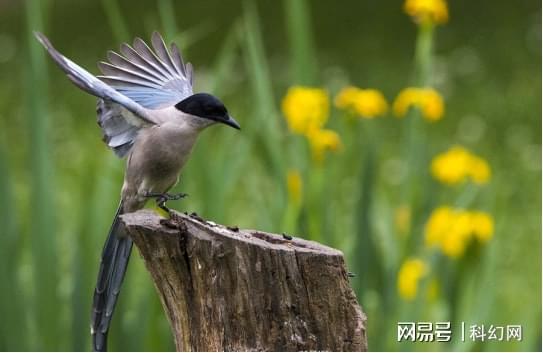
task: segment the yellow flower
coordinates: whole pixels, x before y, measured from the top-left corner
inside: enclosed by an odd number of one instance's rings
[[[357,93],[359,92],[359,88],[352,86],[346,86],[335,96],[334,103],[337,107],[341,109],[345,109],[349,108],[356,99]]]
[[[428,220],[425,227],[425,241],[427,246],[432,246],[440,244],[445,235],[449,229],[449,224],[454,212],[451,207],[445,206],[441,206],[433,211]]]
[[[288,91],[282,102],[282,110],[287,122],[290,131],[299,134],[306,134],[309,130],[321,128],[327,121],[329,114],[329,98],[327,92],[323,89],[298,86],[292,86]]]
[[[314,161],[319,163],[323,161],[326,151],[337,151],[341,146],[341,140],[339,136],[335,131],[327,129],[312,129],[307,133],[307,137],[310,143]]]
[[[471,155],[465,148],[458,146],[453,146],[447,151],[434,157],[431,163],[431,172],[434,177],[435,178],[443,183],[453,185],[464,181],[466,177],[470,162]]]
[[[466,149],[460,146],[452,146],[449,150],[434,157],[431,163],[430,170],[434,178],[445,184],[452,185],[464,182],[468,177],[474,182],[478,184],[484,184],[488,182],[491,175],[491,171],[487,162],[480,157],[473,154]]]
[[[340,91],[336,96],[334,101],[336,106],[341,109],[345,109],[364,118],[373,118],[385,114],[388,110],[388,104],[383,94],[379,91],[375,89],[362,89],[352,86],[347,86]]]
[[[454,209],[448,206],[441,206],[433,211],[428,220],[425,227],[425,242],[427,247],[438,246],[445,255],[453,258],[457,258],[463,255],[471,240],[475,238],[483,243],[488,241],[493,236],[493,219],[489,214],[478,211],[468,211],[460,209]]]
[[[440,24],[448,22],[448,8],[446,0],[406,0],[404,4],[404,11],[414,19],[418,23],[431,23]]]
[[[470,215],[468,212],[461,210],[455,210],[449,224],[449,230],[445,233],[441,243],[441,249],[444,254],[452,258],[457,258],[463,255],[471,239],[472,231],[472,227]]]
[[[303,183],[301,175],[298,170],[290,169],[287,174],[287,186],[289,201],[297,205],[301,203],[303,187]]]
[[[397,117],[401,117],[405,116],[411,107],[416,107],[420,109],[424,118],[429,121],[436,121],[441,119],[444,113],[444,103],[443,99],[439,93],[433,89],[427,88],[417,88],[411,87],[402,90],[396,98],[393,104],[393,111]]]
[[[488,182],[490,178],[491,174],[490,168],[487,162],[483,159],[477,156],[472,155],[470,168],[468,174],[475,183],[480,184],[484,184]]]
[[[488,213],[478,211],[480,212],[474,212],[471,214],[472,220],[473,233],[478,240],[483,243],[488,242],[492,238],[494,231],[494,222],[492,217]]]
[[[418,289],[418,284],[421,278],[425,276],[428,270],[426,263],[419,259],[413,258],[407,260],[402,264],[398,273],[397,282],[397,287],[399,295],[405,300],[412,300],[416,297]]]
[[[441,206],[432,212],[429,219],[426,224],[425,231],[425,242],[427,246],[438,246],[445,255],[455,258],[461,256],[464,252],[467,246],[467,242],[471,232],[469,218],[464,211],[453,209],[447,206]]]

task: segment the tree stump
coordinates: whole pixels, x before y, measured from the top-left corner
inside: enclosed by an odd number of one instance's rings
[[[122,223],[136,245],[153,280],[170,323],[177,351],[294,351],[305,350],[348,351],[367,351],[365,324],[366,319],[350,286],[342,252],[307,240],[252,230],[242,230],[205,221],[197,216],[174,213],[170,221],[149,210],[143,210],[122,216]]]

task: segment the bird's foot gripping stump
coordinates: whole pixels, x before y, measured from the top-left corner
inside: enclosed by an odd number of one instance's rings
[[[177,351],[252,351],[263,350],[284,351],[305,350],[360,351],[367,349],[365,317],[350,286],[342,252],[310,241],[296,238],[289,240],[282,236],[256,231],[229,228],[175,212],[173,220],[168,222],[153,212],[146,210],[122,216],[122,223],[138,248],[151,275],[172,328]]]

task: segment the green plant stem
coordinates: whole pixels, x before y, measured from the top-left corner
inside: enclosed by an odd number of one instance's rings
[[[25,350],[27,346],[27,342],[23,337],[23,331],[21,328],[25,327],[25,317],[21,314],[24,312],[21,294],[22,290],[20,281],[18,275],[18,268],[20,265],[21,245],[20,232],[17,226],[18,217],[15,206],[15,199],[13,193],[13,183],[7,171],[9,170],[7,161],[4,157],[4,146],[0,143],[0,194],[4,198],[0,204],[0,223],[2,226],[2,235],[0,238],[0,311],[5,319],[0,322],[0,350],[5,351]]]
[[[177,25],[175,19],[175,12],[172,0],[159,0],[157,3],[160,20],[164,31],[164,35],[166,39],[171,40],[176,37],[177,31]]]
[[[433,46],[433,39],[434,25],[430,23],[420,24],[416,41],[415,60],[417,81],[417,85],[421,87],[425,87],[431,84],[433,58],[432,54]]]
[[[117,41],[123,42],[130,39],[129,31],[123,16],[117,0],[102,0],[102,5],[107,18],[109,24]]]
[[[424,215],[424,209],[429,205],[432,195],[424,192],[425,188],[429,185],[428,164],[429,161],[427,147],[427,139],[426,124],[420,110],[416,109],[411,109],[405,119],[406,129],[405,145],[407,166],[407,177],[403,192],[404,198],[411,207],[412,211],[412,223],[413,225],[408,245],[412,246],[417,242],[421,235],[415,236],[413,230],[417,229]],[[432,58],[434,25],[430,23],[424,23],[419,26],[416,42],[415,55],[415,84],[419,87],[424,87],[430,84],[432,76]]]
[[[285,157],[288,161],[289,170],[290,169],[298,171],[302,177],[302,191],[301,199],[298,203],[289,195],[283,216],[282,229],[289,234],[299,234],[301,226],[300,223],[302,213],[309,203],[310,196],[309,193],[309,183],[304,181],[309,180],[310,176],[304,177],[307,173],[303,173],[303,171],[308,169],[308,161],[306,156],[308,155],[307,141],[304,141],[303,137],[290,134],[286,139],[285,150],[288,151]],[[285,188],[285,194],[288,194],[288,184]],[[288,177],[285,175],[284,180]]]
[[[353,260],[354,267],[357,274],[353,282],[354,287],[363,302],[370,293],[383,293],[381,311],[383,319],[376,319],[370,328],[375,332],[383,332],[389,306],[388,296],[385,289],[387,281],[384,270],[383,263],[380,257],[381,250],[378,246],[374,232],[374,217],[373,210],[377,172],[377,155],[379,138],[377,126],[378,120],[363,120],[354,122],[358,125],[354,130],[357,134],[354,145],[359,156],[360,160],[358,175],[359,180],[357,201],[355,211],[355,236]],[[381,349],[384,342],[374,342],[371,349]]]
[[[309,233],[311,239],[320,242],[328,243],[329,240],[327,234],[323,232],[325,212],[326,208],[323,200],[328,197],[324,190],[326,182],[324,171],[324,165],[319,163],[313,163],[308,176],[307,214]]]
[[[459,208],[468,208],[476,198],[478,195],[481,187],[471,182],[469,182],[465,187],[461,193],[457,198],[454,203],[455,206]]]
[[[306,0],[284,0],[287,33],[289,41],[290,56],[291,72],[291,76],[295,84],[308,85],[314,85],[317,83],[316,54],[314,47],[312,34],[310,14],[311,14],[310,7]]]
[[[33,30],[43,30],[44,26],[42,15],[47,7],[47,2],[35,0],[30,0],[25,3],[28,47],[30,61],[26,73],[26,106],[28,110],[26,115],[29,135],[29,163],[31,182],[30,210],[28,214],[32,248],[32,253],[34,288],[33,308],[36,316],[33,323],[37,327],[39,348],[45,350],[56,350],[63,349],[59,345],[59,333],[62,311],[59,305],[57,289],[58,284],[57,265],[57,243],[54,222],[53,183],[54,178],[48,138],[49,133],[48,80],[45,52],[33,36]]]
[[[239,34],[243,45],[251,92],[254,96],[252,100],[252,118],[247,121],[244,130],[248,136],[252,136],[252,150],[259,150],[262,154],[262,161],[266,169],[275,180],[282,180],[286,174],[285,149],[279,147],[283,146],[283,137],[273,92],[271,73],[264,47],[261,28],[256,6],[254,0],[244,0],[243,5],[243,27]],[[283,209],[285,205],[285,196],[279,193],[274,198],[273,203],[267,210],[268,218],[273,220],[272,224],[280,225],[283,215]]]
[[[377,168],[376,163],[376,140],[377,142],[375,121],[358,121],[358,126],[356,130],[359,136],[356,140],[355,146],[361,156],[359,176],[360,180],[359,187],[359,192],[355,215],[356,219],[355,261],[357,270],[360,274],[359,279],[355,282],[359,293],[363,293],[367,289],[377,290],[381,288],[382,270],[381,262],[378,258],[379,250],[376,245],[373,233],[372,216],[372,207],[375,185],[375,181]]]
[[[405,160],[407,164],[407,174],[402,193],[403,202],[411,208],[411,226],[401,253],[406,256],[417,252],[420,245],[423,232],[423,224],[427,206],[432,195],[428,188],[430,184],[428,169],[428,159],[426,123],[419,109],[411,109],[404,119],[404,138]],[[429,23],[424,23],[419,25],[416,41],[414,64],[414,86],[419,87],[425,87],[431,84],[432,73],[433,25]],[[396,315],[408,317],[420,317],[423,306],[420,297],[415,303],[399,305],[397,309]],[[391,296],[396,296],[396,287],[391,287],[387,292]],[[400,349],[406,349],[407,346],[400,345]],[[421,283],[421,289],[427,287]]]

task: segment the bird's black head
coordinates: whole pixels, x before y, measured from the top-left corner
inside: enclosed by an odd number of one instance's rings
[[[241,129],[239,125],[229,114],[223,103],[218,99],[212,95],[204,93],[198,93],[188,97],[175,105],[177,109],[187,114],[225,124],[237,129]]]

